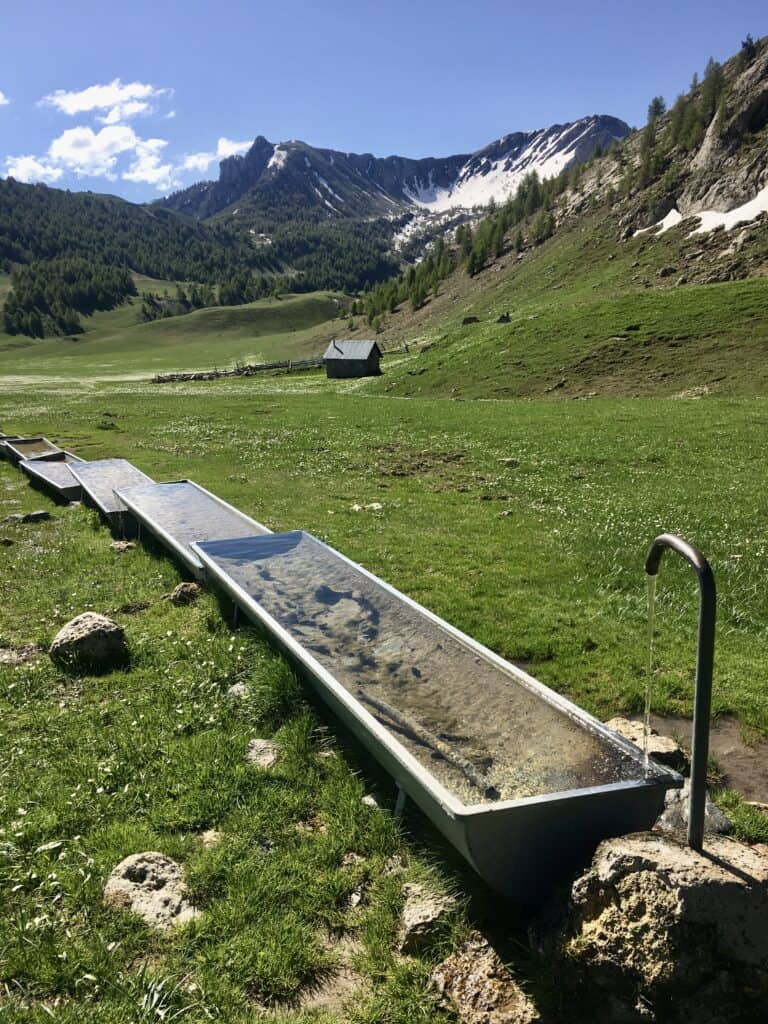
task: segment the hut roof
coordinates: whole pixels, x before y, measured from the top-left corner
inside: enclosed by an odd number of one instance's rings
[[[324,359],[367,360],[375,349],[381,356],[381,351],[376,341],[372,340],[333,340],[329,344],[324,354]]]

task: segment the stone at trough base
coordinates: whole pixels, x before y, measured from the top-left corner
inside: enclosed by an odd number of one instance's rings
[[[706,841],[704,854],[695,853],[678,839],[653,833],[641,833],[605,841],[599,846],[590,868],[572,886],[569,935],[565,950],[579,980],[597,992],[598,1020],[662,1022],[666,1024],[753,1024],[768,1017],[768,846],[750,847],[728,838],[714,835]]]
[[[686,780],[682,789],[668,790],[665,797],[665,809],[655,824],[654,829],[663,832],[687,832],[689,815],[690,781]],[[707,796],[705,808],[705,833],[727,835],[733,831],[733,825],[730,819]]]
[[[169,600],[173,604],[179,606],[193,603],[199,598],[202,593],[202,589],[197,583],[191,582],[182,582],[177,585],[170,594],[165,595],[165,599]]]
[[[660,736],[656,731],[652,729],[648,738],[648,755],[655,761],[679,772],[685,771],[688,766],[688,759],[685,753],[676,741],[670,737]],[[643,722],[632,721],[622,717],[614,717],[605,723],[608,727],[643,750],[644,736]]]
[[[248,693],[248,687],[243,683],[239,682],[230,686],[227,691],[227,697],[231,700],[236,701],[247,697]]]
[[[482,936],[476,935],[471,938],[457,951],[436,967],[431,974],[431,980],[437,991],[441,1008],[453,1011],[461,1024],[532,1024],[540,1019],[538,1011],[509,974],[499,956]]]
[[[276,763],[279,751],[278,745],[273,741],[265,739],[255,738],[250,741],[248,745],[245,757],[247,762],[263,769],[269,769]]]
[[[64,626],[55,637],[49,649],[49,655],[55,664],[68,668],[81,668],[96,671],[107,671],[128,662],[128,651],[122,627],[105,616],[92,612],[86,612],[73,619]]]
[[[150,851],[127,856],[111,873],[104,890],[104,899],[107,904],[118,909],[131,910],[152,927],[163,929],[186,923],[198,916],[199,912],[186,899],[181,866],[159,852]]]
[[[402,888],[405,899],[402,911],[399,944],[399,952],[409,955],[417,954],[429,946],[439,933],[447,915],[455,908],[455,900],[451,897],[437,894],[418,884],[408,883]]]

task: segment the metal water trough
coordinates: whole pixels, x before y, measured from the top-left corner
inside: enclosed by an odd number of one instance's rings
[[[64,500],[69,501],[77,500],[80,496],[81,490],[81,485],[70,469],[70,465],[86,461],[67,451],[46,455],[30,460],[23,460],[19,463],[19,467],[30,479],[33,484],[52,492]]]
[[[682,786],[682,777],[652,762],[646,767],[641,751],[590,715],[309,534],[296,532],[191,544],[206,572],[253,621],[265,628],[331,708],[491,887],[520,902],[534,902],[588,861],[601,839],[651,827],[663,808],[666,789]]]
[[[8,457],[15,465],[24,460],[30,460],[55,455],[63,450],[43,436],[38,437],[23,437],[7,438],[3,442]]]
[[[83,498],[92,506],[98,509],[110,524],[123,528],[127,525],[125,519],[126,505],[115,495],[115,489],[119,487],[153,482],[150,478],[125,459],[104,459],[70,465],[70,470],[81,485]]]
[[[267,528],[199,485],[189,480],[158,483],[148,483],[116,488],[116,497],[137,521],[140,530],[145,527],[190,571],[197,576],[203,575],[202,563],[190,546],[193,541],[236,538],[271,533]]]

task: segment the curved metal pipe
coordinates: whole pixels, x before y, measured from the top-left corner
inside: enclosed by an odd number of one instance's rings
[[[670,548],[682,556],[696,571],[699,583],[700,601],[696,677],[695,686],[688,833],[688,845],[699,852],[703,847],[706,801],[706,784],[709,744],[716,608],[716,586],[711,568],[705,557],[694,547],[681,538],[671,534],[662,534],[655,538],[648,551],[645,562],[645,570],[648,575],[656,576],[665,549]]]

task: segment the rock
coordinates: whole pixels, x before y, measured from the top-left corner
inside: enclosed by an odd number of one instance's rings
[[[683,275],[677,279],[676,284],[679,288],[688,284],[688,278],[684,275]]]
[[[661,267],[657,272],[657,277],[662,278],[666,278],[672,276],[678,272],[678,268],[672,265]]]
[[[470,938],[462,947],[436,967],[429,978],[437,991],[440,1007],[454,1012],[460,1024],[532,1024],[540,1019],[538,1011],[511,976],[498,955],[484,938],[478,935]]]
[[[503,324],[510,323],[511,319],[510,315],[508,313],[504,313],[497,318],[496,323]]]
[[[654,829],[664,832],[686,832],[688,827],[690,787],[690,781],[687,779],[682,789],[668,790],[665,799],[665,809],[655,824]],[[705,833],[726,835],[733,831],[733,824],[721,810],[707,796],[705,808]]]
[[[408,883],[402,888],[405,899],[402,911],[400,931],[398,943],[400,952],[407,955],[417,954],[425,949],[439,935],[446,918],[456,905],[456,901],[451,897],[437,894],[418,884]]]
[[[160,929],[166,929],[179,924],[183,924],[199,916],[199,912],[186,900],[182,869],[177,863],[160,853],[150,851],[127,856],[111,873],[104,889],[104,900],[110,906],[131,911],[141,917],[147,924]]]
[[[250,741],[248,745],[245,757],[246,761],[263,769],[270,769],[276,762],[278,757],[279,751],[278,745],[273,741],[265,739],[255,738]]]
[[[248,687],[243,683],[235,683],[227,689],[227,697],[232,700],[240,700],[244,698],[248,695]]]
[[[367,807],[374,809],[379,809],[380,805],[376,798],[371,794],[366,794],[361,798],[361,802]]]
[[[191,582],[183,582],[178,584],[170,594],[164,595],[164,599],[168,600],[175,605],[187,605],[193,603],[199,598],[202,593],[202,589],[197,583]]]
[[[462,321],[462,326],[471,325],[479,322],[479,318],[475,316],[465,316]]]
[[[768,846],[750,847],[721,836],[710,837],[701,855],[674,838],[655,834],[641,833],[605,841],[599,846],[589,870],[575,882],[571,890],[570,935],[564,950],[581,983],[587,981],[598,993],[608,1015],[602,1020],[655,1021],[676,1024],[687,1022],[744,1022],[764,1020],[768,1003]]]
[[[111,548],[117,552],[121,553],[127,551],[132,550],[136,548],[136,543],[132,541],[118,540],[113,540],[110,545]]]
[[[0,546],[4,547],[8,547],[13,546],[15,542],[10,538],[4,537],[0,539]]]
[[[3,522],[11,524],[31,524],[50,520],[52,517],[50,512],[43,510],[23,513],[14,513],[6,517]]]
[[[214,829],[208,829],[200,834],[200,841],[204,848],[209,848],[220,843],[223,838],[223,833]]]
[[[49,649],[49,655],[55,664],[68,668],[82,668],[97,671],[107,671],[124,664],[128,661],[128,651],[123,628],[105,616],[92,612],[87,612],[78,616],[66,624],[55,637]]]
[[[652,729],[648,738],[648,754],[654,760],[679,772],[687,771],[688,766],[688,758],[683,750],[676,741],[669,737],[660,736],[656,731]],[[608,727],[643,750],[643,723],[632,721],[622,717],[614,717],[605,723]]]

